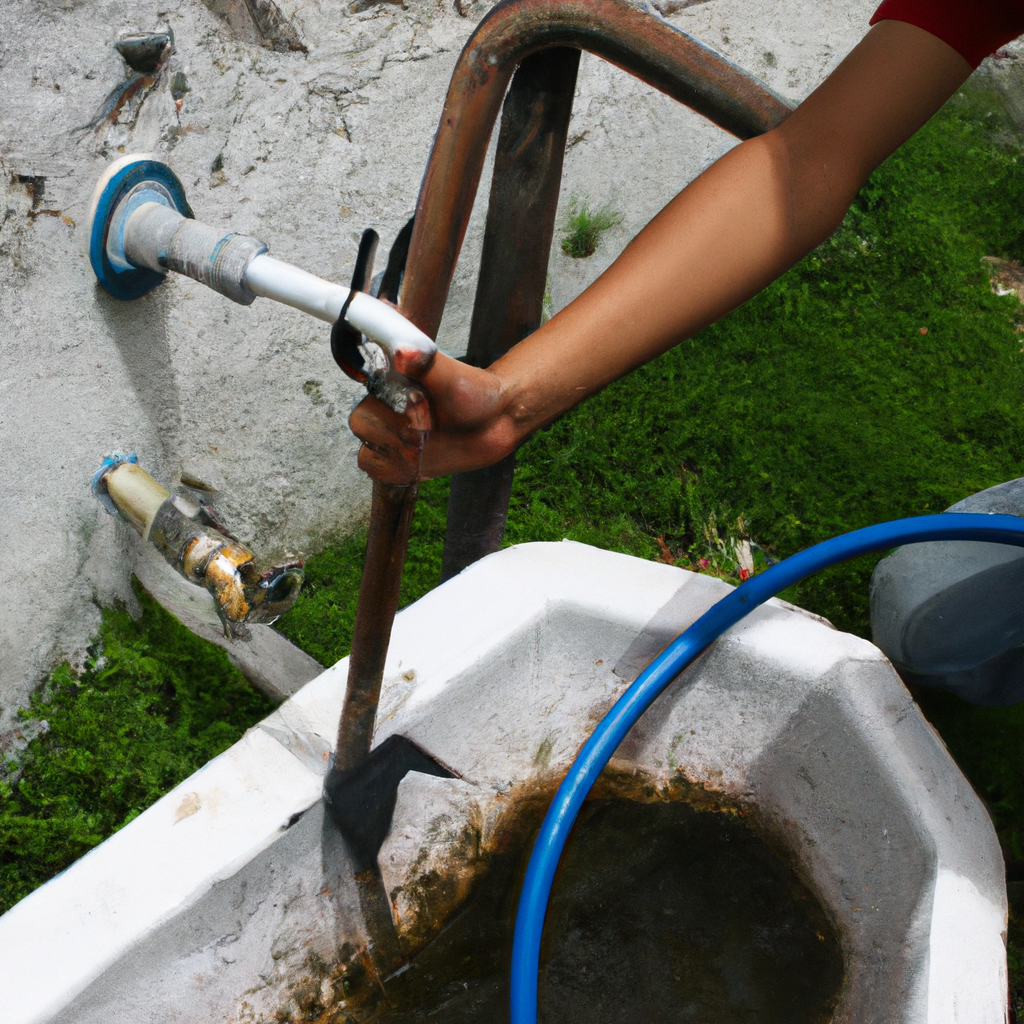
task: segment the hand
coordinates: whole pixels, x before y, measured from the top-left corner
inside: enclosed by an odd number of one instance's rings
[[[431,429],[422,432],[415,424],[424,420],[415,409],[399,415],[372,396],[367,396],[352,413],[349,422],[351,429],[363,443],[358,458],[359,468],[382,482],[399,485],[490,465],[516,449],[520,439],[508,414],[506,391],[496,373],[467,365],[438,352],[430,368],[414,382],[423,388],[430,410]]]

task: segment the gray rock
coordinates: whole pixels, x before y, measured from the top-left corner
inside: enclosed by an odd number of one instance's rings
[[[1011,705],[1024,699],[1024,553],[1019,547],[979,542],[935,542],[904,546],[881,561],[873,572],[870,594],[872,637],[909,683],[951,690],[972,703],[991,706]],[[951,506],[947,511],[1024,516],[1024,477],[976,493]]]

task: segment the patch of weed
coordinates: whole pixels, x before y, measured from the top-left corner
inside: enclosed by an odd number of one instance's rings
[[[621,214],[613,210],[609,204],[596,209],[590,207],[588,200],[573,195],[570,199],[563,226],[561,248],[564,253],[574,258],[585,258],[591,256],[597,250],[601,233],[621,223],[623,218]]]
[[[309,557],[304,564],[305,584],[295,604],[274,627],[326,667],[347,656],[350,648],[366,546],[365,531],[361,531]],[[417,600],[439,584],[447,509],[449,482],[444,479],[421,483],[400,592],[400,608]]]
[[[45,720],[50,728],[21,751],[0,761],[0,913],[137,816],[170,789],[239,739],[244,731],[271,712],[271,702],[250,687],[222,650],[194,635],[139,589],[144,614],[135,622],[124,610],[104,609],[100,633],[85,671],[78,677],[66,663],[57,668],[43,693],[34,698],[22,717]]]

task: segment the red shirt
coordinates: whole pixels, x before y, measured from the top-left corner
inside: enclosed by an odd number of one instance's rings
[[[871,19],[870,25],[882,20],[902,21],[923,28],[957,50],[972,67],[976,68],[984,58],[1024,32],[1024,0],[884,0]]]

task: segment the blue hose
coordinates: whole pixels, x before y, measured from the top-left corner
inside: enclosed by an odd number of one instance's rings
[[[1024,519],[1009,515],[947,513],[895,521],[859,529],[813,546],[752,577],[708,610],[654,660],[613,706],[584,745],[554,797],[532,851],[517,912],[512,957],[511,988],[511,1024],[537,1024],[537,992],[540,949],[544,918],[557,865],[579,810],[597,778],[636,721],[677,676],[716,639],[767,600],[815,572],[857,556],[907,544],[928,541],[982,541],[1024,546]]]

